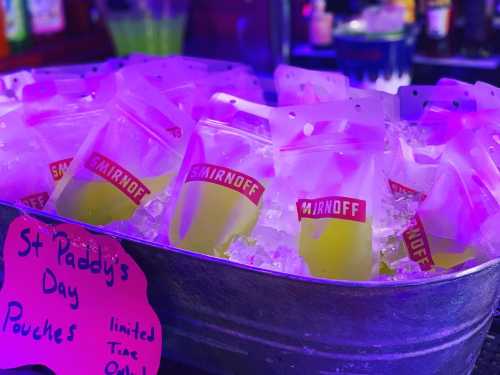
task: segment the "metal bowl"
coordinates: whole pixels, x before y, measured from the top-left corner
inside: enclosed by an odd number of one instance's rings
[[[122,245],[147,274],[149,299],[164,327],[165,339],[164,356],[174,361],[187,364],[217,374],[316,374],[320,375],[339,374],[426,374],[471,374],[499,299],[500,259],[458,273],[422,280],[399,282],[347,282],[299,277],[251,268],[224,260],[172,248],[164,248],[122,236]],[[10,222],[21,213],[9,205],[0,205],[0,245],[4,238]],[[45,222],[60,222],[65,220],[27,211]],[[86,227],[96,233],[110,234],[94,228]]]

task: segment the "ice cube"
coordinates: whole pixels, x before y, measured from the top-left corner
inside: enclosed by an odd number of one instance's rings
[[[500,234],[499,230],[500,226],[500,211],[495,214],[490,216],[481,226],[479,235],[480,237],[478,241],[480,250],[482,257],[488,260],[500,257]]]
[[[171,196],[170,192],[166,191],[155,196],[137,209],[134,214],[129,220],[114,222],[106,226],[107,229],[116,232],[125,234],[143,240],[154,242],[167,243],[166,238],[160,236],[166,211],[171,202]]]
[[[440,268],[435,267],[429,271],[422,271],[417,263],[406,257],[387,265],[387,267],[391,272],[382,273],[373,279],[376,281],[400,281],[413,280],[433,277],[446,274],[447,273],[456,271],[454,270],[448,270]]]
[[[406,193],[397,193],[393,194],[386,189],[382,194],[380,208],[374,218],[372,239],[374,256],[382,262],[392,262],[406,255],[403,249],[402,238],[403,232],[414,223],[416,213],[422,198],[418,194]]]
[[[241,236],[237,237],[231,244],[226,253],[230,260],[240,263],[264,269],[287,273],[297,275],[310,275],[307,266],[299,253],[293,236],[283,231],[267,226],[256,226],[251,237]]]

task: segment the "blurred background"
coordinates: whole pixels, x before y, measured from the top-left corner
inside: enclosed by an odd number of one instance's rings
[[[468,81],[482,80],[500,85],[500,0],[241,0],[0,0],[0,47],[0,72],[50,65],[80,64],[103,60],[115,56],[126,56],[132,52],[162,55],[185,53],[189,55],[240,61],[250,64],[263,75],[270,73],[278,63],[285,62],[308,68],[324,70],[339,70],[348,75],[353,85],[394,92],[399,85],[434,83],[443,76]]]

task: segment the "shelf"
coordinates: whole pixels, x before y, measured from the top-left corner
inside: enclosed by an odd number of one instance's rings
[[[500,65],[500,56],[494,56],[489,58],[475,59],[458,56],[451,57],[445,58],[438,58],[425,56],[416,54],[413,59],[413,61],[416,64],[434,65],[441,66],[447,66],[451,67],[460,68],[494,70],[498,69]]]
[[[439,58],[424,56],[416,53],[413,58],[413,84],[435,84],[440,78],[445,77],[457,79],[470,82],[474,82],[479,80],[488,82],[496,85],[500,85],[500,74],[496,74],[500,67],[500,56],[493,56],[488,58],[474,59],[458,56],[446,58]],[[290,62],[291,64],[311,69],[322,70],[338,70],[335,50],[333,48],[327,49],[316,49],[307,44],[301,44],[293,47]]]
[[[487,58],[475,59],[458,56],[443,58],[430,57],[416,54],[413,59],[414,64],[432,65],[456,67],[494,70],[500,68],[500,56],[494,56]],[[327,49],[320,49],[314,48],[307,44],[301,44],[294,47],[292,51],[292,56],[296,58],[332,59],[336,59],[336,53],[333,48]]]
[[[336,51],[332,48],[315,48],[308,44],[301,44],[293,48],[292,55],[296,57],[309,58],[334,59],[336,58]]]
[[[23,52],[11,55],[6,58],[0,60],[0,72],[5,72],[34,67],[68,64],[74,64],[102,60],[111,57],[114,53],[112,44],[105,30],[99,28],[97,31],[80,35],[67,35],[55,36],[45,41],[36,41],[30,48]]]

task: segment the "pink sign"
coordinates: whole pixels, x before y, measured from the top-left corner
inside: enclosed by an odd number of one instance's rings
[[[147,299],[147,280],[140,268],[115,239],[105,236],[93,235],[81,227],[73,224],[48,225],[28,216],[23,215],[15,219],[10,225],[4,244],[4,284],[0,294],[0,369],[7,369],[25,365],[42,364],[59,374],[151,375],[158,373],[162,346],[162,330],[159,320]]]

